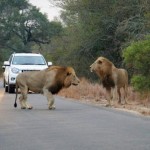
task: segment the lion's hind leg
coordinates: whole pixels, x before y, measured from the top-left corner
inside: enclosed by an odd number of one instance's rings
[[[23,99],[23,98],[22,94],[19,98],[21,107],[21,109],[26,109],[26,106]]]
[[[129,86],[125,85],[124,90],[124,100],[125,104],[128,104],[128,101],[127,103],[128,99],[128,87]]]
[[[27,109],[25,108],[30,109],[34,108],[27,102],[27,101],[28,87],[26,86],[24,87],[22,87],[20,88],[22,96],[21,94],[20,98],[20,102],[22,110],[23,109]]]

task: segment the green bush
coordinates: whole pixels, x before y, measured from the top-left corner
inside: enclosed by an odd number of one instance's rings
[[[137,75],[135,76],[133,76],[131,83],[133,84],[136,90],[145,91],[149,90],[150,88],[150,76],[146,77],[147,76]]]
[[[133,86],[136,90],[143,91],[150,91],[150,37],[147,37],[145,40],[134,42],[128,47],[123,51],[123,54],[124,60],[126,64],[129,68],[133,70],[133,74],[131,78],[131,82]]]

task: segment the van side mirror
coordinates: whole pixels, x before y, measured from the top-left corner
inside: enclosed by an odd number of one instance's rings
[[[48,62],[48,66],[52,66],[52,62]]]
[[[5,67],[6,66],[10,66],[10,65],[9,61],[4,61],[3,67],[4,66]]]
[[[9,61],[4,61],[2,68],[4,70],[5,70],[6,66],[10,66],[10,65]]]

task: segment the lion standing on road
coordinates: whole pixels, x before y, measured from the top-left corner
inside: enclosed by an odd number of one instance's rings
[[[124,90],[124,99],[126,104],[127,102],[127,97],[128,79],[128,74],[126,70],[124,69],[120,69],[115,67],[113,63],[106,58],[102,57],[99,57],[90,67],[91,72],[93,72],[94,71],[101,79],[103,87],[106,88],[107,99],[108,101],[108,106],[111,106],[111,100],[112,98],[115,99],[117,98],[117,92],[119,96],[119,101],[117,102],[121,104],[121,93],[120,89],[123,88]],[[111,90],[113,90],[113,96],[111,96]]]
[[[36,93],[42,93],[47,97],[48,103],[48,107],[49,109],[53,109],[55,108],[54,103],[54,98],[52,94],[56,94],[57,93],[63,88],[67,88],[72,85],[77,85],[79,84],[79,80],[75,73],[74,69],[71,67],[67,67],[53,66],[51,67],[41,71],[34,71],[24,72],[19,74],[16,79],[16,97],[14,107],[17,107],[17,103],[16,103],[18,92],[18,87],[19,87],[21,92],[21,96],[19,97],[22,110],[23,109],[27,109],[25,108],[32,109],[32,106],[27,103],[27,95],[29,90],[30,90]]]

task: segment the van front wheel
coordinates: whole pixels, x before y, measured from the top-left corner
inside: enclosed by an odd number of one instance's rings
[[[8,84],[8,93],[15,93],[15,86],[13,85]]]
[[[8,92],[8,85],[7,87],[5,83],[5,92]]]

